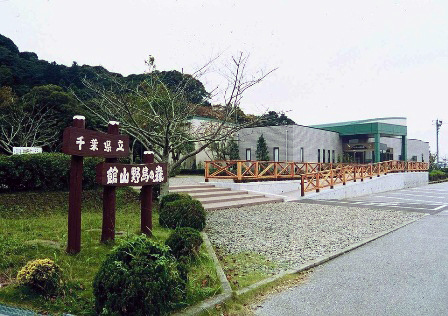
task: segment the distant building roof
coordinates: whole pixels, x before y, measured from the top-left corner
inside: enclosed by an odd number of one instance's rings
[[[318,128],[324,129],[337,132],[344,136],[359,135],[363,134],[370,135],[374,134],[379,133],[383,135],[398,136],[406,136],[407,132],[406,117],[386,117],[384,118],[377,118],[354,121],[350,121],[317,125],[313,125],[313,127]]]

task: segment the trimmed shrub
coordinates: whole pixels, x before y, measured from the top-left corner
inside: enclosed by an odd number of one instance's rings
[[[67,190],[69,185],[70,156],[60,153],[42,153],[40,154],[30,154],[6,156],[0,154],[0,192],[29,191],[44,191]],[[83,189],[91,189],[97,186],[95,178],[96,174],[95,166],[104,159],[94,157],[84,157]]]
[[[194,228],[201,231],[204,229],[206,221],[206,216],[205,211],[200,201],[192,199],[182,199],[171,202],[167,202],[159,211],[159,224],[164,227],[172,228],[183,227],[189,227]]]
[[[442,180],[448,178],[448,174],[440,170],[431,170],[433,171],[429,172],[429,180],[431,181],[435,181]]]
[[[35,259],[37,260],[30,261],[18,272],[17,277],[18,283],[46,296],[52,296],[58,294],[63,284],[62,277],[62,271],[59,266],[49,259]]]
[[[114,249],[101,266],[93,282],[93,291],[95,298],[95,309],[98,314],[107,315],[161,315],[166,314],[173,310],[185,306],[181,302],[185,299],[186,285],[186,272],[183,267],[179,266],[175,259],[170,253],[169,248],[149,239],[143,235],[129,239]]]
[[[174,201],[187,199],[188,200],[192,200],[192,197],[189,195],[185,193],[169,193],[167,194],[162,196],[160,200],[160,209],[163,209],[166,203],[172,202]]]
[[[204,242],[198,230],[188,227],[179,227],[171,234],[165,242],[166,245],[170,247],[173,254],[176,258],[186,257],[190,258],[198,255],[200,246]]]

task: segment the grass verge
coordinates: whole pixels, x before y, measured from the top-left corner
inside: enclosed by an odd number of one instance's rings
[[[7,194],[0,194],[0,303],[32,309],[38,312],[64,312],[79,315],[94,315],[94,302],[92,284],[93,279],[101,264],[114,245],[100,243],[102,216],[102,195],[100,190],[83,192],[82,229],[82,251],[74,256],[66,254],[65,249],[67,238],[67,210],[68,192],[50,192]],[[29,261],[37,258],[49,258],[55,261],[63,270],[67,283],[67,287],[63,296],[49,299],[38,296],[15,284],[15,278],[19,269]],[[213,261],[206,253],[203,247],[198,259],[191,263],[186,303],[192,305],[219,292],[220,284],[216,275]],[[116,236],[116,243],[128,236],[139,233],[140,221],[140,204],[138,196],[131,188],[117,189]],[[163,243],[172,231],[158,226],[158,213],[153,213],[153,238]]]
[[[299,273],[287,275],[282,278],[271,283],[267,284],[247,293],[234,298],[226,303],[216,305],[214,309],[203,313],[199,316],[248,316],[255,315],[254,311],[268,296],[305,283],[308,279],[309,274],[314,270],[310,269]]]

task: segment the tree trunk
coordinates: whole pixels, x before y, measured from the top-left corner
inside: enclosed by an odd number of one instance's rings
[[[160,184],[160,196],[162,196],[168,194],[169,187],[170,171],[169,157],[169,153],[165,153],[165,150],[164,153],[162,157],[162,162],[166,163],[167,165],[167,182],[163,183]]]

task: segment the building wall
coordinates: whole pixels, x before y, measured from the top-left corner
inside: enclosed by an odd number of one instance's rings
[[[401,137],[397,138],[389,137],[381,137],[380,139],[380,143],[386,144],[388,148],[393,148],[393,160],[401,160],[398,158],[400,158],[402,146],[402,141]],[[374,142],[374,138],[372,138],[371,141]]]
[[[427,162],[429,162],[429,144],[430,143],[415,139],[408,139],[407,146],[407,160],[411,160],[413,156],[417,156],[417,161],[422,162],[422,161]]]
[[[413,156],[416,156],[418,162],[429,162],[429,144],[430,143],[415,139],[407,139],[407,159],[408,161],[412,160]],[[393,160],[400,160],[402,142],[401,137],[396,138],[388,137],[381,137],[380,142],[385,144],[389,147],[393,148]],[[372,142],[375,140],[371,137],[368,142]],[[423,160],[421,159],[423,154]]]
[[[300,154],[303,147],[303,161],[308,162],[318,162],[318,149],[321,149],[321,162],[323,158],[322,150],[325,149],[326,152],[325,157],[328,162],[328,150],[330,150],[330,161],[332,161],[333,151],[334,150],[335,161],[337,161],[337,155],[342,156],[342,144],[338,133],[310,127],[295,125],[289,125],[287,126],[276,126],[249,128],[241,130],[238,134],[240,156],[241,160],[246,158],[246,149],[251,148],[251,159],[256,161],[256,148],[259,137],[263,134],[267,145],[270,160],[274,160],[274,148],[277,147],[279,151],[279,161],[302,161]]]
[[[320,150],[320,162],[323,162],[323,150],[325,150],[325,162],[333,162],[333,150],[334,152],[334,161],[338,162],[338,155],[342,160],[342,142],[339,133],[324,130],[305,126],[296,125],[294,128],[294,157],[293,161],[301,161],[300,152],[300,148],[303,147],[304,153],[303,162],[318,162],[318,150]],[[328,150],[330,150],[330,160],[328,156]]]

